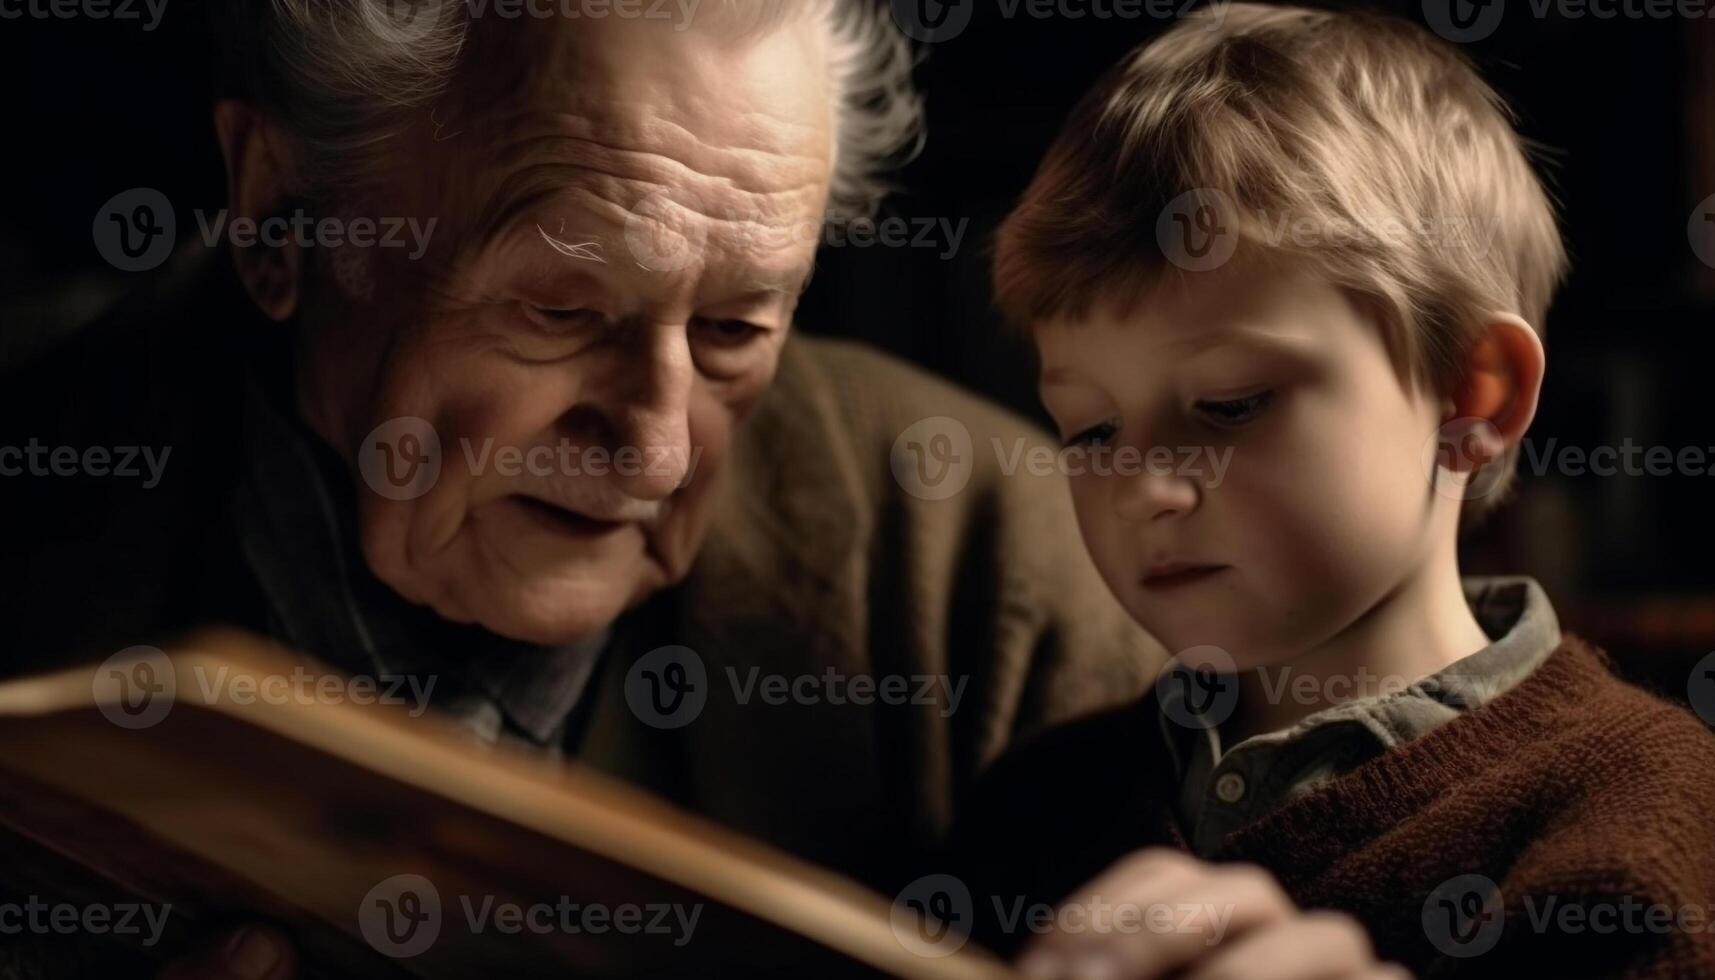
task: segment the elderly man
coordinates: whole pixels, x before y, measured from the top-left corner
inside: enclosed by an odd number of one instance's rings
[[[210,618],[239,622],[354,672],[433,675],[436,704],[488,738],[520,738],[609,770],[775,844],[891,889],[911,871],[907,855],[946,827],[964,784],[1020,733],[1139,693],[1161,653],[1115,606],[1080,549],[1063,485],[1054,477],[1002,473],[991,445],[1038,442],[1018,421],[920,372],[859,347],[796,336],[791,323],[824,217],[874,205],[877,167],[916,133],[908,54],[890,25],[857,0],[688,4],[673,17],[503,16],[489,4],[228,0],[221,32],[228,90],[213,115],[229,178],[229,223],[291,215],[431,229],[421,250],[284,237],[231,248],[232,269],[198,277],[189,299],[151,291],[145,317],[123,316],[12,380],[6,417],[46,444],[170,447],[158,487],[110,480],[22,480],[40,558],[14,586],[17,663],[62,650],[101,655]],[[959,466],[960,490],[913,466]]]

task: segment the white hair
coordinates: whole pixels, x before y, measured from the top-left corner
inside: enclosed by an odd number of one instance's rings
[[[450,84],[471,24],[467,0],[219,0],[226,13],[221,29],[228,93],[250,99],[275,116],[294,140],[300,175],[309,194],[359,186],[375,175],[387,142],[418,112],[431,110]],[[913,48],[876,0],[702,0],[727,15],[742,15],[748,28],[766,27],[792,12],[812,11],[829,29],[829,64],[835,94],[829,216],[847,218],[872,214],[890,189],[884,173],[916,152],[922,144],[922,103],[912,84]],[[394,15],[407,4],[413,13],[402,22]]]

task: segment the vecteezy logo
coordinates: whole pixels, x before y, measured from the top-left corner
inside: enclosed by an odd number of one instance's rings
[[[895,439],[890,456],[890,464],[896,480],[906,492],[921,499],[934,500],[945,499],[959,493],[969,481],[974,467],[974,455],[969,430],[955,418],[935,416],[919,420],[908,427]]]
[[[437,482],[442,463],[441,444],[436,429],[426,420],[411,415],[391,419],[372,430],[365,438],[358,451],[359,470],[368,486],[378,494],[392,500],[412,500],[428,492]]]
[[[1422,0],[1422,9],[1428,26],[1446,40],[1456,43],[1468,43],[1488,38],[1498,27],[1504,14],[1504,0]]]
[[[1499,889],[1493,880],[1481,874],[1465,874],[1449,879],[1437,887],[1426,899],[1422,908],[1422,921],[1426,936],[1435,947],[1448,956],[1466,958],[1486,953],[1498,942],[1505,924]]]
[[[1692,671],[1688,680],[1687,689],[1688,699],[1696,714],[1708,724],[1715,726],[1715,652],[1711,652],[1700,659]]]
[[[632,665],[625,682],[626,699],[635,716],[646,724],[663,729],[677,729],[689,724],[701,714],[708,697],[708,681],[706,668],[701,657],[689,647],[673,645],[657,648],[642,656]]]
[[[421,39],[439,24],[443,0],[365,0],[359,4],[366,26],[378,39],[395,44],[407,44]]]
[[[895,24],[908,36],[920,42],[933,43],[952,39],[962,33],[969,24],[976,0],[891,0],[890,6]]]
[[[94,700],[105,717],[118,726],[129,729],[143,729],[157,724],[165,718],[173,705],[176,694],[176,670],[170,658],[161,650],[152,646],[140,645],[124,649],[107,658],[98,668],[92,682]]]
[[[1715,268],[1715,193],[1701,201],[1694,210],[1688,222],[1687,231],[1689,242],[1694,253],[1701,262],[1707,266]]]
[[[163,193],[152,188],[134,188],[113,196],[97,211],[92,228],[94,244],[105,260],[121,271],[132,272],[146,271],[157,267],[171,254],[176,238],[176,219],[170,203]]]
[[[415,956],[427,950],[438,939],[441,923],[441,907],[437,889],[427,878],[414,874],[399,874],[383,880],[368,891],[361,902],[358,913],[360,931],[371,947],[392,958],[405,958]]]
[[[1505,468],[1492,464],[1500,453],[1503,442],[1497,429],[1486,419],[1479,417],[1460,417],[1443,422],[1424,444],[1421,463],[1434,491],[1441,496],[1457,500],[1472,500],[1487,496],[1495,491],[1506,474]]]
[[[1224,265],[1236,251],[1238,236],[1236,225],[1237,212],[1228,196],[1218,189],[1202,188],[1184,192],[1172,199],[1159,215],[1156,226],[1157,243],[1165,257],[1175,265],[1188,271],[1210,271]]]
[[[1191,711],[1201,716],[1209,712],[1220,689],[1219,676],[1208,666],[1201,666],[1191,670],[1181,669],[1173,672],[1172,676],[1179,682],[1181,690],[1181,699],[1189,706]]]
[[[890,924],[896,938],[904,948],[917,955],[931,958],[949,956],[967,943],[973,920],[973,904],[969,888],[958,878],[947,874],[932,874],[917,879],[906,886],[896,897],[890,912]]]
[[[707,229],[694,202],[679,203],[664,194],[659,193],[646,196],[637,202],[627,214],[624,225],[623,236],[631,255],[642,268],[657,272],[673,272],[684,268],[700,255],[707,235]]]
[[[1170,659],[1156,680],[1156,695],[1164,715],[1175,723],[1188,728],[1205,729],[1217,727],[1232,715],[1238,698],[1238,682],[1236,662],[1219,646],[1201,645],[1185,649]]]

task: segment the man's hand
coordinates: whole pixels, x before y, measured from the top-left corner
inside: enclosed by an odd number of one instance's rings
[[[158,976],[156,980],[290,980],[296,973],[296,953],[285,938],[272,930],[257,926],[245,926],[204,950],[168,965]]]
[[[1056,929],[1033,942],[1020,957],[1019,967],[1031,977],[1085,980],[1149,980],[1172,975],[1191,980],[1333,980],[1337,978],[1409,980],[1409,974],[1398,965],[1377,963],[1364,927],[1344,913],[1298,910],[1271,875],[1253,864],[1211,864],[1171,849],[1147,849],[1122,859],[1063,903],[1054,918]]]

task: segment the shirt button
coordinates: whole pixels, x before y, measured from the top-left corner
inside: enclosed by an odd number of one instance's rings
[[[1222,801],[1229,804],[1238,802],[1244,795],[1246,791],[1246,783],[1242,776],[1234,772],[1229,772],[1222,775],[1217,779],[1214,787],[1216,796]]]

